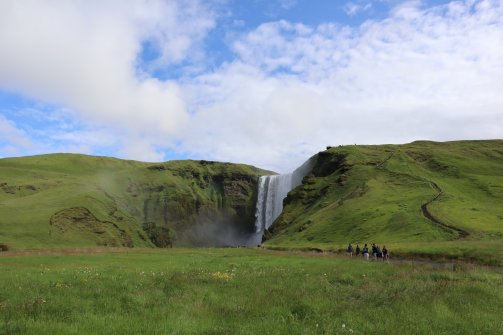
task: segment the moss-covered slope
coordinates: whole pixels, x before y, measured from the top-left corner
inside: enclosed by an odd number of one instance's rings
[[[503,241],[503,140],[487,141],[463,141],[442,143],[419,141],[404,145],[350,146],[333,147],[318,154],[316,163],[310,175],[303,180],[303,184],[288,194],[282,215],[277,219],[267,237],[269,245],[294,246],[312,246],[345,245],[349,242],[417,243],[449,241]]]
[[[180,245],[222,245],[245,242],[246,236],[254,230],[254,216],[258,176],[270,173],[247,165],[201,161],[174,161],[157,164],[128,161],[111,158],[69,154],[56,154],[29,157],[0,159],[0,243],[12,249],[25,248],[107,245],[114,246],[168,246],[173,242]]]

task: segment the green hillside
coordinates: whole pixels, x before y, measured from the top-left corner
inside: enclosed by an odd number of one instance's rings
[[[503,263],[503,140],[487,141],[463,141],[442,143],[419,141],[404,145],[352,146],[333,147],[319,153],[311,175],[305,178],[302,185],[290,192],[286,200],[283,212],[270,229],[267,243],[270,247],[331,249],[344,247],[350,242],[388,244],[395,253],[433,255],[442,253],[447,257],[474,259],[489,257],[489,262]]]
[[[304,178],[302,185],[291,191],[286,200],[283,212],[266,235],[266,245],[271,248],[341,250],[350,242],[387,244],[393,255],[458,258],[503,265],[503,140],[488,141],[465,141],[441,143],[422,141],[404,145],[352,146],[331,147],[317,155],[311,174]],[[56,154],[29,157],[0,159],[0,248],[16,249],[56,247],[113,246],[141,247],[196,246],[220,246],[244,244],[254,231],[258,176],[272,173],[246,165],[200,161],[174,161],[163,163],[146,163],[110,158],[68,154]]]
[[[0,159],[0,244],[5,249],[23,249],[27,248],[93,246],[97,245],[116,246],[155,246],[165,247],[174,241],[175,245],[224,245],[230,241],[238,241],[249,233],[254,231],[254,216],[258,177],[271,172],[244,165],[203,161],[174,161],[157,164],[72,154],[55,154],[29,157]]]

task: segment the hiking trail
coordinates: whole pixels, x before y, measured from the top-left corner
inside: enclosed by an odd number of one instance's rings
[[[456,231],[458,233],[458,237],[456,239],[466,238],[469,234],[468,232],[462,229],[442,222],[437,218],[429,211],[428,206],[429,205],[440,198],[444,191],[433,181],[427,180],[434,189],[438,192],[435,196],[425,203],[421,205],[421,209],[423,216],[429,220],[445,229],[452,230]]]
[[[421,211],[423,216],[435,224],[446,230],[454,231],[458,233],[458,236],[454,239],[460,239],[468,237],[470,233],[460,228],[445,223],[441,221],[430,212],[427,206],[438,200],[444,193],[442,189],[434,182],[423,177],[418,178],[430,184],[438,193],[429,200],[421,205]],[[386,162],[387,162],[395,155],[396,151],[392,151],[383,161],[376,165],[376,169],[383,169]],[[412,177],[417,178],[417,176],[408,175]],[[391,172],[396,173],[390,170],[387,170]]]

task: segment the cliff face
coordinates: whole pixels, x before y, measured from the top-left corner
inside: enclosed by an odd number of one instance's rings
[[[136,216],[150,228],[145,228],[149,232],[163,226],[169,228],[177,244],[203,246],[229,246],[246,244],[248,238],[255,230],[255,208],[259,171],[249,167],[214,162],[200,161],[171,164],[155,165],[148,167],[152,178],[156,181],[155,185],[148,183],[131,183],[128,187],[128,193],[142,203],[141,213],[135,212]]]
[[[172,245],[203,246],[221,246],[244,244],[255,229],[255,206],[259,176],[270,172],[245,165],[202,161],[174,161],[158,164],[153,164],[81,155],[59,154],[0,160],[0,243],[7,245],[10,249],[55,246],[61,247],[102,245],[117,246],[149,246],[168,247]]]

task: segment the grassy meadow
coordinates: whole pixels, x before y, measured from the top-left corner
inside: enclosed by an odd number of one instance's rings
[[[151,249],[137,249],[105,250],[95,254],[11,256],[11,252],[0,254],[0,300],[0,334],[297,334],[501,334],[503,326],[503,269],[464,264],[433,265],[368,262],[361,259],[338,256],[250,249],[174,249],[169,250]]]

